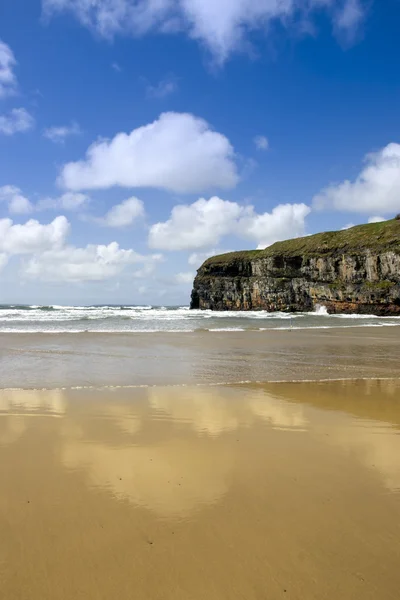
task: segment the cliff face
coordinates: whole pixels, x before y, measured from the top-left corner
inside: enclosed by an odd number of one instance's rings
[[[197,272],[192,293],[191,308],[227,310],[310,311],[318,305],[324,305],[330,313],[358,313],[382,315],[400,315],[400,220],[385,222],[355,227],[345,231],[325,233],[278,243],[264,250],[230,253],[208,259]]]

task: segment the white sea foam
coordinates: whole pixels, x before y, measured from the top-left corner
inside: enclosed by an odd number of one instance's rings
[[[319,306],[315,312],[296,313],[256,311],[226,311],[216,312],[209,310],[189,310],[188,306],[174,307],[130,306],[63,306],[59,305],[45,306],[32,305],[28,307],[9,305],[0,307],[0,332],[9,333],[17,332],[26,333],[83,333],[87,332],[116,333],[192,332],[199,330],[208,330],[212,332],[254,330],[327,328],[396,325],[400,325],[400,316],[378,317],[371,315],[329,315],[324,306]]]
[[[65,391],[94,390],[98,391],[105,390],[113,390],[159,388],[195,388],[230,387],[254,385],[265,387],[264,386],[270,384],[285,384],[300,383],[305,384],[312,383],[316,384],[321,383],[350,382],[364,382],[383,381],[396,382],[400,379],[396,377],[334,377],[330,378],[300,379],[302,378],[287,379],[268,379],[264,381],[258,380],[244,380],[197,383],[157,384],[94,385],[84,385],[62,386],[53,388],[43,387],[32,388],[10,387],[0,388],[0,393],[12,391]]]
[[[208,329],[209,332],[242,332],[247,330],[243,328],[238,328],[232,327],[230,328],[218,328]]]
[[[317,305],[314,312],[315,315],[324,316],[330,316],[326,307],[322,305]]]

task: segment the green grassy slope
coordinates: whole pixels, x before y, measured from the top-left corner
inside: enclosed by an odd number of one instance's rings
[[[204,266],[222,264],[244,260],[249,260],[280,255],[289,256],[325,256],[345,253],[355,254],[369,249],[373,251],[393,251],[400,254],[400,220],[394,219],[388,221],[357,226],[342,231],[326,232],[304,237],[278,242],[263,250],[257,250],[233,252],[212,257],[205,262]]]

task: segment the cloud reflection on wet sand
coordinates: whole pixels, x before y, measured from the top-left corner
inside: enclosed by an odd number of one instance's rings
[[[400,584],[398,573],[400,524],[399,486],[400,448],[398,401],[399,382],[374,387],[367,383],[337,383],[328,384],[268,385],[24,392],[0,393],[0,478],[2,482],[0,516],[6,527],[0,541],[0,563],[5,597],[38,600],[67,600],[78,597],[131,600],[133,591],[138,598],[169,600],[239,598],[258,600],[263,597],[317,600],[395,598]]]

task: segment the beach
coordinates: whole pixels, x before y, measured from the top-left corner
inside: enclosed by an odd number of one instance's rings
[[[207,331],[136,333],[0,333],[0,388],[44,388],[143,385],[178,385],[300,380],[393,377],[399,376],[400,354],[399,327],[363,327],[318,329],[211,332]]]
[[[72,598],[170,600],[277,599],[397,599],[400,580],[397,566],[400,560],[400,349],[397,326],[352,326],[265,330],[120,332],[0,332],[0,524],[0,599],[65,600]]]
[[[397,599],[400,580],[398,569],[400,558],[400,381],[380,380],[224,385],[154,386],[143,388],[28,390],[4,390],[0,392],[0,477],[3,485],[0,500],[0,598],[8,599],[58,600],[91,598],[195,599],[267,598],[316,599]]]
[[[0,498],[0,600],[400,600],[400,142],[397,138],[399,114],[400,1],[329,0],[0,0]]]

